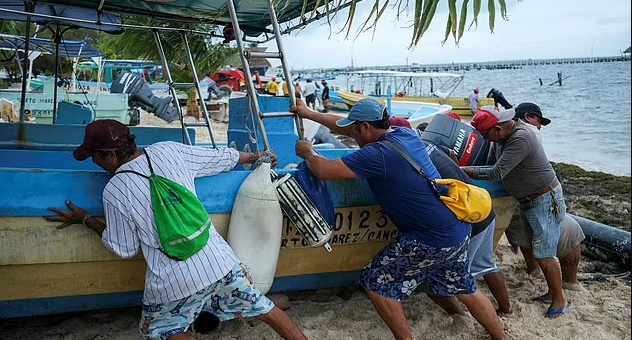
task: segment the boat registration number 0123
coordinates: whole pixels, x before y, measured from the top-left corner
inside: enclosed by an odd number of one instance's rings
[[[394,225],[388,218],[380,206],[366,206],[364,207],[358,207],[340,208],[335,210],[335,222],[333,226],[333,235],[329,242],[331,246],[338,245],[353,244],[391,240],[397,235],[397,231]],[[281,246],[284,248],[294,248],[307,246],[303,238],[295,227],[286,216],[284,218],[282,240]]]

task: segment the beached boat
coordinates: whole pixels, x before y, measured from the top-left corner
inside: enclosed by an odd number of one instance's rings
[[[91,93],[80,91],[74,91],[63,87],[59,87],[57,95],[57,103],[64,101],[77,102],[91,109],[95,113],[96,119],[114,119],[126,124],[130,124],[132,113],[128,108],[128,94],[122,93]],[[53,81],[42,80],[43,92],[28,92],[26,96],[25,109],[29,111],[39,124],[49,124],[53,123],[53,105],[55,96],[53,88],[56,86]],[[17,91],[0,91],[0,97],[15,103],[20,103],[21,97],[21,92]]]
[[[42,216],[52,214],[46,208],[53,206],[61,207],[68,198],[94,216],[103,216],[102,193],[109,176],[93,162],[75,162],[71,151],[83,141],[84,127],[80,125],[59,125],[7,123],[0,125],[0,182],[4,183],[0,196],[0,318],[38,315],[140,305],[146,268],[144,259],[139,255],[129,260],[122,260],[102,246],[99,237],[86,228],[75,226],[60,230],[55,229],[56,224],[45,221]],[[357,179],[327,182],[335,208],[331,253],[322,247],[306,247],[304,240],[287,218],[277,227],[282,229],[282,240],[272,292],[280,292],[350,285],[356,284],[361,270],[380,249],[397,235],[395,228],[376,202],[366,182]],[[249,97],[230,99],[228,142],[240,150],[249,148],[257,150],[268,144],[279,160],[278,174],[294,172],[283,167],[302,161],[294,154],[294,141],[300,137],[295,132],[295,119],[286,113],[289,106],[289,97],[256,96],[253,85],[249,84]],[[240,169],[196,180],[196,190],[218,231],[226,237],[232,210],[239,186],[252,171]],[[127,2],[111,7],[108,1],[98,3],[86,2],[80,5],[92,10],[114,9],[136,13],[141,9],[149,15],[171,18],[185,12],[177,10],[187,8],[187,14],[202,20],[212,17],[205,14],[207,7],[225,8],[225,1],[203,0],[195,2],[171,2],[167,5],[154,4],[151,12],[142,4]],[[143,147],[159,141],[189,141],[196,145],[194,129],[146,127],[132,127],[138,146]],[[511,221],[516,201],[505,193],[501,182],[479,181],[478,184],[490,191],[497,216],[497,228],[504,228]],[[232,26],[238,31],[237,16],[250,27],[263,29],[270,25],[267,6],[254,8],[246,4],[236,8],[246,12],[243,16],[232,15]],[[287,14],[278,20],[289,20],[299,16],[303,1],[280,4]],[[352,149],[320,149],[324,157],[336,158],[356,150]],[[231,22],[230,18],[224,17],[216,23]],[[272,113],[261,122],[262,113]],[[261,111],[251,112],[253,107],[259,107]],[[183,138],[183,130],[188,133],[189,138]],[[234,8],[233,2],[228,0],[229,7]],[[252,132],[259,122],[260,129]]]
[[[350,108],[353,104],[362,99],[369,98],[373,98],[379,101],[390,109],[389,113],[393,116],[407,119],[413,128],[423,122],[430,122],[435,115],[448,113],[454,110],[452,106],[444,104],[430,103],[418,101],[407,101],[403,100],[397,101],[391,100],[389,105],[387,98],[380,98],[370,97],[360,94],[355,93],[339,92],[338,94]]]
[[[56,103],[67,101],[80,103],[93,111],[97,119],[114,119],[129,125],[133,112],[128,109],[128,95],[123,93],[114,93],[95,91],[87,91],[77,87],[75,76],[76,68],[73,68],[71,79],[62,79],[58,77],[50,77],[40,76],[35,80],[30,79],[32,65],[34,60],[41,54],[54,54],[58,57],[71,58],[77,63],[80,58],[91,58],[100,59],[105,55],[83,41],[74,41],[60,40],[59,44],[52,43],[50,39],[28,38],[31,52],[29,60],[29,70],[23,70],[27,77],[27,86],[33,91],[28,91],[25,96],[24,105],[32,117],[36,118],[37,123],[52,123],[56,118]],[[22,36],[0,34],[0,49],[8,49],[16,51],[23,51],[25,44],[26,37]],[[23,97],[21,91],[14,89],[0,91],[0,97],[13,102],[19,107]],[[94,87],[95,90],[99,87],[97,82]],[[58,85],[56,79],[61,83]]]
[[[471,116],[468,97],[453,96],[454,92],[463,81],[464,75],[449,73],[426,73],[402,72],[383,70],[365,70],[350,72],[346,75],[351,78],[358,78],[354,80],[361,85],[355,87],[348,92],[338,91],[337,95],[341,97],[349,107],[354,104],[358,95],[364,94],[372,97],[385,98],[390,85],[392,96],[392,101],[418,101],[430,103],[443,104],[452,106],[452,111],[463,116]],[[494,105],[493,98],[480,97],[479,106]]]

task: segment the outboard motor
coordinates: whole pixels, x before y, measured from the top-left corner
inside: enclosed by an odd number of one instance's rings
[[[155,96],[143,78],[129,72],[121,72],[117,78],[112,83],[110,93],[126,93],[129,95],[128,104],[131,107],[140,107],[148,112],[153,113],[158,117],[169,123],[179,118],[179,114],[176,109],[170,106],[173,97],[160,98]]]
[[[211,79],[209,79],[208,88],[207,86],[208,96],[206,100],[211,100],[211,95],[213,92],[216,96],[218,100],[226,96],[231,94],[232,90],[232,89],[229,88],[231,87],[223,86],[221,88],[217,86],[216,82]]]
[[[506,99],[501,91],[497,90],[493,87],[487,95],[487,98],[491,98],[494,99],[495,106],[502,105],[503,108],[504,106],[504,109],[510,109],[513,107]]]

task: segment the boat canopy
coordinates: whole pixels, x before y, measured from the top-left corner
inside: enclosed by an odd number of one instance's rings
[[[205,23],[225,26],[231,23],[226,0],[74,0],[70,2],[66,0],[32,0],[38,5],[67,5],[71,2],[73,7],[88,10],[92,10],[95,16],[99,16],[105,12],[149,16],[158,19]],[[268,2],[261,0],[236,0],[235,4],[237,16],[241,29],[248,35],[257,36],[264,32],[272,32],[268,28],[271,24]],[[274,0],[278,22],[283,23],[298,18],[304,12],[307,20],[316,6],[320,7],[328,4],[330,14],[337,10],[333,0]],[[10,0],[0,0],[0,8],[5,8],[4,3]],[[324,8],[316,16],[320,17],[324,16]],[[22,1],[13,0],[10,2],[20,2],[24,10]],[[294,26],[301,26],[305,22],[300,22]],[[348,7],[344,3],[341,7]]]
[[[62,40],[59,46],[59,54],[61,57],[76,58],[83,58],[102,57],[106,55],[84,41],[80,41]],[[0,50],[9,50],[24,51],[24,46],[26,37],[13,35],[0,34]],[[29,51],[35,51],[46,54],[55,54],[55,43],[52,39],[34,38],[29,38],[30,43],[29,47]]]
[[[32,16],[31,20],[35,23],[47,25],[57,25],[98,30],[113,34],[118,34],[123,32],[123,28],[115,26],[121,24],[121,20],[120,15],[107,12],[98,12],[91,10],[71,7],[67,7],[69,0],[58,1],[59,5],[46,4],[42,1],[35,1],[36,4],[32,12],[42,16]],[[27,21],[27,16],[25,13],[25,1],[19,0],[0,0],[0,20],[23,21]]]
[[[357,75],[371,77],[371,76],[380,77],[402,77],[425,78],[462,78],[465,76],[458,74],[452,73],[430,72],[403,72],[388,70],[361,70],[359,71],[346,72],[345,74],[350,75]]]

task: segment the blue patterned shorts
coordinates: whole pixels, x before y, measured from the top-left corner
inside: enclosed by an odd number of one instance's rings
[[[360,282],[363,287],[385,297],[400,301],[407,299],[420,284],[426,282],[432,293],[436,295],[447,296],[455,294],[468,294],[476,292],[476,286],[473,278],[469,272],[467,254],[469,238],[457,246],[444,248],[438,248],[425,245],[414,239],[403,234],[399,234],[396,238],[378,253],[362,272]]]
[[[245,266],[237,263],[228,274],[210,286],[190,296],[180,300],[156,305],[144,305],[142,309],[140,328],[143,339],[156,340],[164,340],[180,333],[186,332],[202,310],[212,313],[222,321],[243,317],[251,317],[266,314],[274,308],[273,302],[263,295],[255,286]]]

